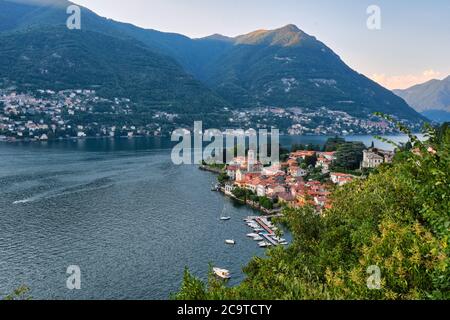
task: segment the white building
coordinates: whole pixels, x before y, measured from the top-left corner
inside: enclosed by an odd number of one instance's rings
[[[363,168],[375,168],[379,166],[384,163],[391,163],[395,154],[392,152],[373,148],[374,149],[364,150],[363,153],[363,160],[361,166]]]

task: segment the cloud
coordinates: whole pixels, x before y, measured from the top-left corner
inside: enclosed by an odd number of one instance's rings
[[[384,74],[374,74],[370,77],[381,85],[389,89],[406,89],[417,84],[421,84],[433,79],[442,79],[443,77],[442,73],[438,71],[432,70],[434,69],[429,69],[420,74],[397,75],[393,76],[388,76]]]

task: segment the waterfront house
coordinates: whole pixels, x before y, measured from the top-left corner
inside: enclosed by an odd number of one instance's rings
[[[235,179],[236,181],[236,174],[239,169],[239,167],[235,165],[230,165],[228,166],[227,167],[226,172],[229,178],[234,181]]]

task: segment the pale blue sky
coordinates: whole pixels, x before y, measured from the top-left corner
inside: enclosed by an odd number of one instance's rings
[[[191,37],[200,37],[216,33],[233,36],[260,29],[273,29],[292,23],[308,33],[315,36],[334,50],[351,67],[390,88],[402,88],[434,78],[444,78],[450,74],[450,0],[444,0],[301,0],[125,0],[74,0],[78,4],[88,7],[100,15],[120,21],[128,22],[143,27],[164,31],[181,33]],[[367,7],[374,4],[381,8],[382,30],[372,31],[366,27]]]

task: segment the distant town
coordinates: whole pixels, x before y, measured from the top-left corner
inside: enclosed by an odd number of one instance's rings
[[[180,126],[188,126],[179,122],[180,115],[163,111],[149,110],[144,114],[135,112],[138,107],[128,98],[117,98],[109,99],[98,96],[95,90],[76,89],[59,91],[45,90],[38,90],[27,93],[20,93],[13,89],[0,89],[0,141],[42,141],[69,138],[103,137],[165,136],[169,136],[172,131]],[[223,130],[230,128],[253,128],[257,129],[275,127],[280,128],[282,134],[297,135],[343,135],[368,134],[391,134],[397,132],[395,126],[374,116],[364,120],[354,117],[342,111],[334,111],[324,107],[318,109],[300,108],[279,108],[267,107],[250,109],[243,111],[224,108],[224,113],[229,115],[228,123],[223,124]],[[408,125],[414,129],[420,129],[412,124]]]
[[[255,152],[250,150],[246,157],[236,157],[229,165],[222,166],[204,163],[201,168],[219,173],[218,184],[216,189],[267,214],[275,214],[280,212],[284,206],[295,208],[312,205],[320,212],[332,206],[330,196],[332,191],[338,186],[342,186],[357,179],[364,179],[372,171],[381,165],[392,162],[395,154],[394,152],[373,148],[364,148],[361,143],[348,142],[339,138],[331,138],[326,144],[322,151],[311,150],[295,150],[284,156],[284,162],[267,167],[262,166],[257,159]],[[335,149],[335,151],[323,151],[328,149]]]

